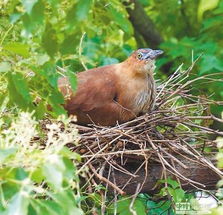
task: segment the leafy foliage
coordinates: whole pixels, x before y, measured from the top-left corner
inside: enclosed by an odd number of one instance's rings
[[[77,143],[78,137],[77,130],[74,128],[67,127],[68,120],[60,118],[65,124],[65,129],[61,133],[61,122],[56,122],[50,125],[46,125],[48,132],[46,137],[38,131],[37,126],[37,122],[32,118],[32,114],[24,113],[20,113],[18,117],[13,119],[12,125],[4,129],[4,124],[1,119],[0,126],[1,131],[0,138],[0,176],[1,180],[0,187],[0,212],[5,215],[24,214],[22,215],[31,214],[84,214],[79,205],[80,200],[78,194],[79,180],[76,174],[76,163],[80,162],[80,157],[75,153],[68,150],[65,146],[68,142],[72,142]],[[46,138],[46,144],[43,149],[41,142]],[[35,138],[42,135],[42,139]],[[73,163],[70,159],[75,159]]]
[[[221,27],[223,10],[223,2],[218,0],[214,1],[204,1],[202,0],[198,1],[184,0],[180,1],[174,0],[170,0],[168,5],[160,1],[152,1],[147,7],[148,13],[154,21],[161,34],[165,40],[160,46],[161,48],[165,50],[165,57],[159,60],[158,65],[159,68],[168,62],[171,62],[172,66],[171,71],[178,67],[180,62],[184,62],[186,67],[197,58],[200,57],[193,72],[195,76],[200,76],[208,74],[218,73],[217,77],[222,77],[223,67],[222,59],[223,55],[221,48],[222,44],[221,36],[223,32]],[[207,93],[212,95],[215,100],[223,100],[223,83],[220,81],[207,84],[203,83],[197,84],[193,88],[198,90],[202,93]],[[223,110],[223,107],[213,106],[212,111],[215,114],[220,115]],[[165,14],[164,16],[160,16],[160,14]],[[172,23],[176,23],[174,25],[169,25]],[[163,28],[163,26],[168,26],[167,28]]]

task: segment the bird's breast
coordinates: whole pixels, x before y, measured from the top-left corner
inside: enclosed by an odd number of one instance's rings
[[[148,109],[150,105],[150,99],[151,95],[150,97],[151,92],[149,90],[145,90],[143,91],[138,93],[138,95],[136,97],[134,102],[136,103],[134,105],[137,112],[145,112],[147,109],[148,111]]]
[[[155,100],[155,93],[156,95],[155,85],[153,77],[148,77],[148,76],[144,78],[136,78],[131,81],[127,81],[123,88],[122,89],[122,94],[120,102],[121,105],[132,111],[137,115],[140,113],[144,113],[149,111],[153,108]]]
[[[136,113],[144,112],[143,113],[150,111],[151,109],[152,111],[155,102],[155,98],[156,94],[155,85],[153,78],[152,79],[148,78],[142,86],[138,90],[133,99],[132,98],[133,104],[133,108]]]

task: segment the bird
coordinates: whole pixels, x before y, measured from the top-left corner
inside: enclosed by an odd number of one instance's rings
[[[76,74],[77,82],[77,90],[73,91],[69,82],[69,77],[60,77],[58,80],[58,87],[64,98],[64,108],[68,113],[68,115],[76,115],[77,119],[77,124],[84,125],[94,124],[102,126],[114,126],[131,120],[142,114],[152,111],[155,105],[156,91],[154,76],[155,64],[156,58],[164,52],[161,50],[155,50],[148,48],[140,48],[132,53],[127,59],[120,63],[93,68]]]

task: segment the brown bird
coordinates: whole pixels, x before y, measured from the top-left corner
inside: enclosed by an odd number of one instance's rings
[[[65,103],[64,107],[68,112],[69,115],[76,115],[78,124],[84,125],[93,123],[107,126],[128,121],[138,116],[139,114],[151,111],[154,106],[156,94],[155,83],[153,75],[155,67],[155,58],[164,52],[160,50],[154,50],[147,48],[143,48],[132,53],[131,56],[121,63],[91,69],[77,74],[77,81],[78,85],[77,89],[74,93],[71,88],[67,77],[63,77],[58,80],[58,86],[65,99]]]

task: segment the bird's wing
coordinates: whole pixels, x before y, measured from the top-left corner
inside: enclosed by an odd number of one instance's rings
[[[113,101],[116,94],[116,85],[115,74],[111,70],[114,68],[111,66],[106,66],[108,67],[103,67],[78,73],[77,77],[78,83],[77,91],[73,93],[69,87],[69,91],[66,86],[67,86],[68,79],[66,77],[59,81],[59,87],[65,97],[65,99],[68,93],[71,95],[66,99],[65,106],[69,113],[74,113],[77,111],[87,112],[101,107],[106,104]]]

